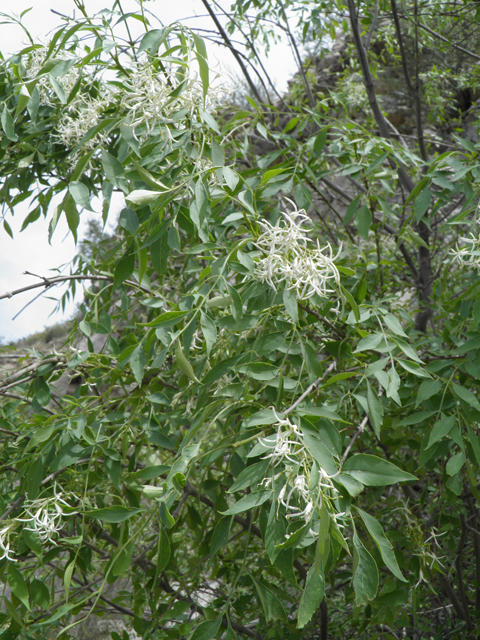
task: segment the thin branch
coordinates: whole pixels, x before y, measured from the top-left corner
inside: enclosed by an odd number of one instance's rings
[[[328,319],[323,316],[317,311],[308,306],[298,302],[298,306],[306,312],[314,316],[324,324],[328,326],[335,334],[342,339],[346,337],[345,333],[339,329],[336,328]]]
[[[421,117],[421,108],[418,87],[418,76],[416,79],[416,88],[412,85],[407,65],[407,60],[400,23],[397,10],[396,0],[391,0],[392,15],[393,15],[397,38],[400,51],[402,66],[407,87],[415,107],[415,112],[418,136],[418,141],[421,155],[423,160],[427,162],[428,158],[425,145],[423,129]]]
[[[2,391],[1,395],[26,402],[30,404],[32,404],[33,400],[25,397],[19,394],[14,393],[6,391]],[[41,409],[51,415],[57,415],[57,413],[48,407],[45,406]]]
[[[358,57],[364,80],[364,84],[373,114],[379,128],[380,134],[383,138],[390,139],[389,127],[378,103],[374,87],[373,78],[370,70],[366,53],[360,36],[357,13],[355,5],[355,0],[348,0],[349,13],[353,39],[357,52]],[[392,158],[388,158],[391,166],[396,166],[400,180],[409,193],[413,190],[415,185],[402,164],[396,165]]]
[[[281,8],[286,27],[286,29],[294,55],[296,59],[297,65],[299,70],[308,96],[309,104],[312,109],[315,107],[316,102],[311,89],[310,84],[306,75],[301,56],[298,49],[295,39],[290,29],[288,18],[283,4],[281,0],[277,0]]]
[[[342,467],[352,447],[359,435],[363,432],[368,421],[368,416],[366,415],[362,421],[354,434],[351,439],[342,457],[340,464],[340,468]]]
[[[55,285],[72,280],[81,280],[104,281],[113,282],[113,276],[89,275],[71,275],[69,276],[56,276],[52,278],[44,278],[44,281],[37,283],[0,295],[0,300],[7,298],[10,298],[21,293],[44,286],[44,287],[49,288]],[[146,293],[151,293],[151,291],[146,287],[130,280],[125,280],[124,284],[137,288]]]
[[[377,24],[379,9],[379,0],[375,0],[374,10],[371,23],[370,28],[365,41],[365,50],[368,51],[374,32],[376,28]]]
[[[322,376],[316,379],[296,401],[287,409],[283,413],[286,415],[295,410],[301,403],[325,378],[337,365],[333,362],[326,370]]]
[[[480,56],[469,51],[460,46],[453,43],[428,27],[420,22],[416,22],[415,25],[428,32],[435,37],[442,41],[446,43],[450,46],[460,51],[477,60],[480,60]],[[407,13],[405,17],[411,20]]]
[[[230,48],[246,79],[250,89],[259,103],[263,102],[239,54],[232,45],[229,37],[222,26],[207,0],[201,0],[208,12],[226,45]]]

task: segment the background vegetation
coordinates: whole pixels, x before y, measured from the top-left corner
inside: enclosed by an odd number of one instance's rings
[[[32,43],[2,64],[0,177],[4,232],[10,235],[9,216],[18,202],[30,199],[30,212],[23,227],[47,216],[51,235],[63,215],[76,239],[81,213],[100,207],[105,225],[114,191],[126,198],[115,237],[106,239],[98,225],[71,264],[71,274],[40,280],[29,288],[51,290],[59,283],[70,283],[60,305],[85,286],[81,314],[62,350],[2,352],[9,369],[0,383],[1,417],[0,578],[4,585],[0,615],[2,638],[71,638],[94,619],[110,621],[110,638],[411,638],[477,638],[480,630],[479,438],[480,336],[478,202],[478,4],[430,2],[236,1],[221,23],[222,6],[202,0],[215,25],[215,38],[234,51],[248,91],[240,100],[209,67],[205,40],[181,24],[158,28],[145,0],[134,14],[124,14],[119,0],[96,16],[87,16],[81,0],[74,0],[80,17],[67,20],[46,45]],[[279,97],[263,70],[260,49],[274,34],[275,24],[290,41],[300,67],[287,95]]]

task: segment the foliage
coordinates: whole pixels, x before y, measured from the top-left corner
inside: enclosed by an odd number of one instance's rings
[[[2,64],[0,173],[5,232],[11,234],[7,212],[30,197],[31,209],[23,227],[48,216],[51,236],[62,215],[76,239],[81,214],[99,208],[105,225],[114,191],[125,197],[115,238],[105,238],[97,225],[72,263],[71,273],[39,281],[39,288],[71,283],[61,305],[85,282],[83,313],[62,352],[28,352],[0,383],[1,417],[0,578],[5,585],[0,616],[4,638],[69,637],[87,617],[116,613],[125,620],[125,637],[160,638],[327,638],[327,623],[334,637],[477,637],[480,607],[479,482],[480,354],[477,204],[480,174],[478,144],[454,132],[445,150],[426,144],[422,126],[428,114],[419,80],[420,28],[404,36],[400,21],[389,32],[390,55],[404,66],[418,138],[394,136],[378,101],[373,75],[380,65],[378,52],[365,50],[360,29],[365,26],[368,45],[384,12],[396,13],[396,6],[363,5],[360,25],[354,4],[236,2],[229,30],[255,24],[246,44],[261,35],[269,39],[270,20],[279,21],[293,40],[287,12],[298,9],[311,28],[300,34],[305,40],[350,31],[351,72],[362,74],[364,119],[358,119],[358,101],[349,101],[347,70],[338,90],[316,91],[298,57],[303,94],[292,103],[263,104],[249,95],[250,110],[226,105],[228,90],[208,67],[205,43],[195,32],[178,24],[158,30],[150,24],[141,1],[138,14],[124,15],[120,3],[92,18],[76,0],[83,17],[65,23],[45,46],[33,43]],[[450,19],[436,2],[428,5],[436,30],[446,34],[435,46],[449,47]],[[462,5],[457,21],[475,20],[476,6]]]

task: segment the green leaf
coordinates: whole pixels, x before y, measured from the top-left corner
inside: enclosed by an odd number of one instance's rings
[[[344,221],[345,224],[349,224],[353,218],[358,206],[362,196],[358,195],[349,205],[346,212],[345,216]]]
[[[285,289],[283,293],[283,299],[285,307],[287,313],[294,322],[294,323],[298,323],[298,311],[297,300],[294,291],[289,289]]]
[[[313,146],[313,149],[316,154],[320,154],[322,151],[326,143],[327,139],[328,132],[328,128],[323,128],[320,132],[315,138]]]
[[[366,205],[362,205],[355,213],[355,224],[357,228],[358,232],[364,240],[368,240],[369,231],[372,221],[372,215],[370,211]]]
[[[381,428],[383,423],[384,409],[382,404],[377,394],[372,390],[371,386],[367,381],[367,394],[368,414],[377,437],[380,441],[380,436]]]
[[[138,345],[136,349],[133,352],[130,357],[130,364],[133,374],[138,385],[141,386],[143,378],[146,361],[145,353],[143,349],[142,345]]]
[[[424,370],[424,369],[415,362],[411,362],[398,358],[395,360],[407,371],[418,377],[430,378],[430,374]]]
[[[327,472],[327,474],[332,475],[336,474],[338,470],[333,457],[327,447],[323,442],[306,431],[302,419],[302,430],[304,442],[314,459],[318,462],[319,466]]]
[[[287,617],[284,609],[281,603],[272,591],[262,582],[252,577],[252,579],[255,585],[259,599],[267,622],[278,619],[281,620],[286,621]]]
[[[175,354],[177,363],[179,367],[187,377],[196,382],[198,382],[191,364],[186,357],[182,348],[179,340],[177,339],[175,343]]]
[[[460,470],[463,466],[465,462],[465,455],[463,452],[459,452],[451,457],[448,461],[446,465],[446,471],[447,475],[452,476],[456,475]]]
[[[80,220],[79,214],[74,200],[69,192],[65,197],[62,206],[66,216],[68,226],[74,238],[75,244],[77,241],[77,230]]]
[[[415,201],[414,208],[415,217],[417,224],[421,220],[427,211],[430,205],[431,201],[431,195],[430,190],[426,187],[417,197]]]
[[[33,500],[37,497],[40,484],[43,478],[43,472],[44,466],[43,461],[41,456],[33,461],[28,470],[27,475],[28,496],[29,500]]]
[[[239,181],[239,177],[237,173],[229,167],[223,167],[222,172],[223,172],[223,176],[227,185],[231,191],[234,191]]]
[[[417,395],[416,404],[416,408],[422,401],[426,400],[435,395],[441,391],[442,387],[440,380],[436,379],[434,380],[427,380],[422,383],[419,388]]]
[[[393,548],[390,542],[386,537],[383,528],[380,523],[366,512],[357,507],[356,509],[361,516],[368,531],[374,540],[381,554],[383,560],[392,573],[396,577],[404,582],[408,582],[402,574],[399,568]]]
[[[218,521],[214,530],[210,546],[210,556],[212,557],[222,548],[227,544],[229,537],[230,533],[230,529],[232,518],[228,516],[225,516]]]
[[[457,397],[465,402],[478,411],[480,411],[480,404],[475,395],[471,391],[460,385],[452,382],[452,387],[454,392]]]
[[[263,186],[266,183],[274,177],[275,177],[289,170],[283,167],[282,168],[272,169],[265,172],[260,182],[259,187]],[[290,176],[290,172],[287,177],[288,179]]]
[[[42,377],[36,377],[34,384],[34,392],[35,398],[40,406],[45,406],[49,404],[51,396],[51,394],[49,386]]]
[[[152,56],[157,52],[160,45],[168,36],[172,28],[163,28],[161,29],[153,29],[147,32],[142,38],[141,42],[139,46],[138,53],[145,51],[149,51]]]
[[[116,186],[120,186],[117,179],[125,175],[125,170],[121,162],[115,157],[109,153],[105,150],[102,150],[102,166],[106,176],[110,182]]]
[[[307,575],[305,587],[300,601],[297,620],[297,628],[301,629],[309,622],[321,603],[324,597],[325,581],[323,573],[317,571],[314,564],[312,565],[309,570]]]
[[[367,486],[384,486],[394,484],[399,482],[416,480],[416,477],[400,469],[395,465],[387,461],[370,454],[357,454],[346,460],[341,472],[347,473],[362,483]]]
[[[72,576],[74,572],[76,565],[75,560],[72,560],[66,567],[64,573],[63,580],[64,584],[65,596],[66,601],[68,601],[69,594]]]
[[[137,156],[140,156],[140,146],[138,140],[137,140],[131,127],[122,123],[119,127],[121,136]]]
[[[90,202],[90,192],[87,186],[81,182],[77,181],[73,181],[68,185],[69,192],[77,205],[92,212],[93,212]]]
[[[125,197],[125,201],[129,204],[136,206],[141,206],[152,202],[161,196],[163,192],[168,191],[166,187],[161,191],[153,191],[142,189],[132,191],[129,195]]]
[[[469,440],[473,450],[477,464],[477,467],[480,467],[480,442],[479,438],[474,431],[471,425],[467,421],[467,427]]]
[[[361,493],[364,489],[364,485],[359,481],[352,476],[345,474],[340,474],[334,479],[347,489],[348,492],[351,497],[355,497]]]
[[[345,296],[354,314],[356,321],[359,322],[360,320],[360,314],[358,306],[354,298],[350,292],[342,286],[341,285],[341,290],[342,292]]]
[[[209,67],[207,59],[207,51],[204,40],[194,31],[190,31],[195,42],[196,56],[199,67],[202,84],[203,92],[203,97],[206,98],[208,92],[209,86]]]
[[[164,313],[159,316],[154,320],[141,326],[149,327],[166,328],[177,324],[190,312],[186,311],[170,311]]]
[[[23,83],[20,87],[18,94],[18,101],[15,113],[15,118],[17,118],[19,114],[23,111],[30,100],[31,96],[27,88]]]
[[[244,428],[248,428],[254,426],[265,425],[269,425],[278,422],[278,420],[274,413],[272,407],[267,409],[263,409],[253,414],[249,417],[244,420],[243,424]],[[285,416],[281,413],[276,413],[281,420]]]
[[[15,142],[19,139],[16,133],[15,135],[15,130],[14,121],[12,116],[7,108],[6,104],[5,102],[1,118],[1,124],[5,134],[8,139]]]
[[[207,348],[207,356],[209,357],[213,346],[215,345],[217,338],[217,329],[215,323],[209,316],[202,312],[201,311],[200,322],[201,327],[204,335]]]
[[[268,381],[279,376],[279,368],[269,363],[260,362],[256,362],[238,366],[237,370],[256,380],[263,381]]]
[[[439,441],[449,433],[452,429],[455,423],[456,415],[444,416],[436,422],[431,432],[429,437],[427,449]]]
[[[159,540],[158,538],[157,554],[156,571],[157,575],[161,573],[167,566],[171,555],[171,549],[169,536],[163,527],[160,527]]]
[[[192,635],[191,634],[190,640],[211,640],[216,637],[221,625],[222,619],[222,615],[218,618],[213,620],[206,620],[200,623],[196,628]]]
[[[424,364],[422,360],[418,356],[414,349],[410,345],[397,336],[394,340],[399,347],[410,359],[419,364]]]
[[[269,465],[269,459],[264,459],[257,463],[248,466],[240,473],[235,482],[228,491],[230,493],[234,493],[250,487],[253,485],[258,483],[264,477]]]
[[[369,350],[373,350],[377,348],[385,337],[382,333],[375,333],[366,336],[360,340],[354,353],[358,353]]]
[[[119,218],[119,222],[120,226],[127,230],[130,234],[134,235],[138,231],[139,225],[139,221],[136,212],[129,208],[124,208],[121,212]]]
[[[32,603],[37,605],[46,611],[50,606],[50,592],[46,584],[42,581],[34,578],[30,583],[31,597]]]
[[[353,538],[354,546],[354,570],[353,583],[355,594],[355,600],[358,605],[366,605],[369,601],[374,599],[377,593],[379,578],[377,566],[373,558],[365,548],[355,531]]]
[[[403,337],[407,337],[397,318],[391,313],[386,313],[383,318],[386,324],[393,333]]]
[[[127,249],[124,254],[119,260],[116,265],[114,271],[114,287],[116,288],[131,276],[133,272],[135,265],[135,260],[134,247],[133,242]]]
[[[131,541],[128,545],[120,550],[117,555],[111,570],[112,576],[119,576],[125,573],[132,564],[132,560],[133,554],[135,547],[135,541]]]
[[[12,591],[19,599],[25,606],[30,611],[29,595],[29,591],[24,579],[20,571],[15,567],[13,562],[9,562],[7,572],[8,579],[8,583]]]
[[[259,506],[268,500],[272,495],[272,491],[268,490],[254,492],[242,498],[226,511],[222,512],[222,515],[234,515],[246,511],[255,507]]]
[[[144,511],[140,508],[131,508],[120,505],[116,506],[91,510],[83,512],[84,515],[97,519],[104,522],[115,523],[122,522]]]

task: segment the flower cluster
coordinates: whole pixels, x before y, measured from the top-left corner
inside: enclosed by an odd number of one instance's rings
[[[307,230],[301,226],[310,220],[303,209],[299,211],[295,209],[291,214],[283,213],[285,224],[281,225],[279,220],[274,227],[267,221],[259,222],[265,232],[257,239],[256,247],[264,254],[256,264],[255,275],[261,282],[266,282],[276,290],[277,286],[284,281],[286,288],[294,291],[297,299],[302,300],[310,298],[316,294],[322,298],[335,291],[329,287],[332,280],[338,284],[340,280],[338,271],[334,261],[339,255],[333,256],[332,248],[329,243],[321,249],[317,239],[317,247],[313,248],[308,244],[312,242],[307,236]]]
[[[48,106],[53,106],[56,101],[52,88],[48,72],[38,76],[47,61],[47,55],[48,51],[47,47],[41,47],[33,50],[30,54],[25,64],[26,79],[30,80],[37,79],[36,86],[40,96],[40,104]],[[58,75],[55,79],[64,91],[66,96],[68,97],[79,78],[80,72],[74,65],[62,75]]]
[[[55,494],[51,497],[29,501],[25,506],[23,517],[15,518],[5,523],[0,530],[0,560],[4,558],[15,563],[16,561],[13,557],[13,552],[11,548],[11,538],[19,527],[20,523],[24,524],[24,529],[35,533],[43,544],[48,542],[55,543],[54,538],[63,526],[62,519],[75,513],[67,501],[63,498],[61,493],[57,493],[55,488]]]
[[[91,129],[99,124],[108,105],[108,98],[102,98],[94,99],[89,97],[80,97],[72,103],[63,119],[58,126],[56,136],[65,147],[71,149],[77,146],[82,139]],[[83,150],[92,150],[96,148],[106,139],[107,135],[104,131],[100,131],[93,136],[83,144]],[[78,152],[69,157],[69,162],[74,165],[78,158]]]
[[[470,237],[460,238],[461,243],[462,242],[466,244],[460,248],[457,243],[457,248],[449,251],[455,261],[456,261],[462,266],[468,266],[475,269],[480,269],[480,238],[472,233],[471,232]],[[477,225],[480,225],[480,221],[477,221]]]
[[[176,124],[175,114],[184,109],[191,115],[199,106],[206,111],[211,110],[217,106],[225,94],[225,85],[211,86],[205,99],[202,84],[194,75],[179,80],[175,75],[157,71],[151,64],[139,64],[123,85],[121,104],[128,114],[129,125],[134,129],[144,125],[149,136],[158,123]]]
[[[278,495],[278,503],[284,505],[288,518],[303,518],[307,524],[312,518],[316,508],[321,506],[326,491],[332,494],[337,491],[330,477],[324,469],[318,467],[303,439],[303,435],[300,429],[286,417],[281,419],[273,408],[272,409],[276,419],[276,433],[274,437],[259,439],[261,444],[268,449],[272,450],[263,457],[271,460],[274,467],[278,467],[282,462],[285,469],[264,481],[267,486],[273,483],[281,482],[283,485]],[[301,506],[296,506],[293,502]]]

